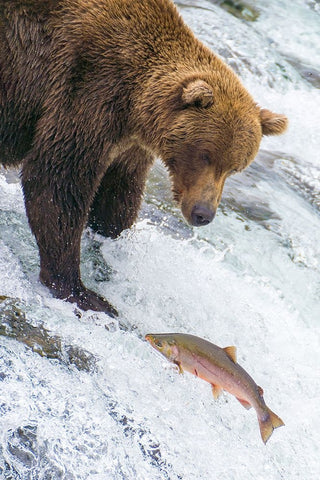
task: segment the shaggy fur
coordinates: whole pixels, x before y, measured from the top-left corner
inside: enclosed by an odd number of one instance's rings
[[[161,157],[171,175],[174,195],[187,221],[195,225],[205,224],[212,219],[220,200],[223,186],[227,176],[244,168],[255,158],[262,135],[281,134],[286,129],[287,118],[259,108],[233,72],[213,53],[199,42],[184,23],[171,0],[0,0],[0,161],[6,166],[22,163],[22,181],[28,220],[38,243],[41,265],[40,279],[57,296],[77,303],[83,309],[103,310],[113,316],[117,313],[108,302],[82,285],[79,267],[81,233],[87,222],[98,232],[114,237],[136,220],[147,174],[155,156]]]

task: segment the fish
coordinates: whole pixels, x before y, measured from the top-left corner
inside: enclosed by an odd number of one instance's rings
[[[145,335],[145,339],[159,352],[178,367],[180,373],[187,371],[211,384],[212,392],[216,400],[224,390],[235,396],[240,403],[247,409],[254,408],[257,415],[262,440],[266,444],[272,434],[274,429],[284,425],[282,419],[269,409],[266,404],[263,397],[263,389],[255,383],[252,377],[237,363],[236,354],[236,347],[232,346],[222,348],[202,338],[193,335],[180,333],[165,333],[161,334],[149,334]]]

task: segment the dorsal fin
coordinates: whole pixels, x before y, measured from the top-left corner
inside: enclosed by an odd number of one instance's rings
[[[237,363],[236,352],[236,347],[234,346],[230,346],[223,348],[223,349],[230,359],[235,363]]]
[[[262,395],[263,397],[264,392],[262,388],[263,387],[258,386],[258,391],[261,397]]]

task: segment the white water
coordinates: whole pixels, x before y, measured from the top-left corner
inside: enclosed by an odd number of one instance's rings
[[[320,292],[320,100],[319,89],[301,77],[295,68],[286,61],[290,56],[315,69],[319,69],[320,15],[318,1],[254,1],[261,14],[255,22],[244,22],[209,1],[183,0],[178,3],[184,18],[200,38],[236,68],[246,86],[262,106],[287,114],[290,119],[290,129],[284,136],[263,140],[262,150],[253,166],[229,180],[218,216],[210,226],[193,230],[185,225],[178,210],[171,202],[164,170],[156,164],[140,222],[116,241],[106,240],[86,232],[83,242],[82,274],[86,284],[105,295],[119,309],[121,324],[130,328],[127,332],[105,315],[88,312],[78,319],[73,306],[54,299],[38,282],[38,252],[26,220],[20,186],[0,173],[0,294],[20,298],[28,320],[35,325],[41,324],[68,343],[82,347],[98,357],[97,371],[88,373],[40,356],[15,340],[0,336],[0,479],[153,480],[157,479],[210,480],[239,480],[318,479],[320,475],[320,362],[319,346]],[[244,409],[232,396],[225,394],[215,402],[208,384],[188,374],[181,376],[142,339],[145,332],[192,332],[221,346],[237,345],[239,362],[264,389],[266,402],[284,421],[286,426],[275,431],[265,447],[261,441],[255,413]],[[105,281],[105,262],[109,267],[110,281]],[[101,243],[100,254],[94,248]]]

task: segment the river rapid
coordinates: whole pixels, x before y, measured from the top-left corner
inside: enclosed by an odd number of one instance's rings
[[[24,333],[17,339],[6,335],[0,336],[0,479],[47,480],[281,480],[317,480],[320,476],[320,158],[320,5],[318,0],[262,0],[242,2],[181,0],[176,2],[185,20],[200,39],[232,66],[260,105],[289,116],[289,131],[283,136],[263,139],[259,156],[248,169],[228,180],[216,219],[207,227],[194,229],[186,225],[179,210],[172,201],[168,177],[161,163],[157,162],[151,173],[139,222],[116,240],[105,239],[86,230],[83,237],[81,270],[84,282],[112,302],[120,312],[119,322],[103,314],[88,312],[79,317],[73,306],[53,298],[38,281],[39,264],[38,251],[27,222],[20,183],[16,173],[0,170],[0,295],[19,299],[0,303],[0,318],[3,323],[14,310],[32,326],[59,339],[57,355],[47,359],[45,349],[26,346]],[[275,430],[266,446],[262,443],[254,410],[247,411],[230,395],[225,393],[215,402],[208,384],[188,374],[181,375],[143,339],[146,333],[174,331],[201,336],[220,346],[237,345],[238,361],[263,389],[266,404],[285,421],[285,427]],[[73,359],[77,356],[90,360],[85,365]]]

